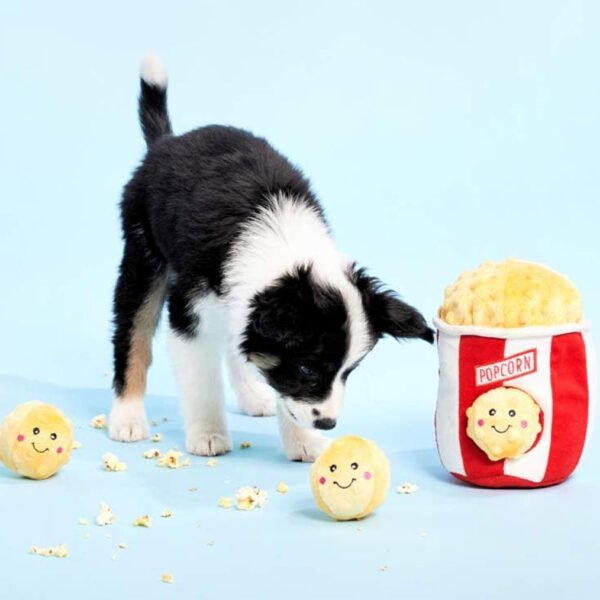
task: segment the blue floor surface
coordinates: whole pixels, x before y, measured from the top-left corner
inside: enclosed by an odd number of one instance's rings
[[[164,434],[161,443],[119,444],[88,425],[92,416],[106,411],[110,398],[109,390],[70,390],[9,377],[0,377],[0,407],[4,415],[18,403],[35,397],[56,404],[72,418],[82,449],[74,450],[71,462],[55,478],[39,482],[22,479],[0,468],[0,512],[3,524],[0,547],[0,590],[10,590],[10,599],[235,598],[293,600],[297,598],[434,598],[593,598],[599,585],[600,531],[600,462],[595,442],[577,474],[560,487],[531,491],[475,489],[455,481],[442,470],[431,440],[431,415],[412,406],[404,417],[412,434],[398,436],[383,419],[350,411],[340,433],[357,432],[377,440],[391,459],[393,488],[385,505],[362,522],[335,523],[316,509],[309,487],[308,465],[287,462],[279,447],[275,419],[244,417],[231,408],[228,416],[236,450],[209,469],[205,458],[192,457],[192,466],[178,470],[161,469],[142,457],[143,450],[182,448],[183,437],[176,399],[160,397],[149,398],[149,418],[159,420],[153,431]],[[241,485],[258,485],[270,493],[265,508],[251,512],[220,509],[219,496],[232,495]],[[30,545],[46,546],[66,543],[70,555],[64,560],[29,555]],[[108,473],[101,470],[101,456],[111,450],[129,465],[126,473]],[[93,524],[101,501],[111,504],[117,523],[104,529]],[[418,484],[421,490],[412,495],[397,495],[394,487],[406,481]],[[133,519],[146,512],[154,518],[150,530],[132,526]],[[174,581],[170,586],[159,581],[163,572],[173,573]],[[274,490],[280,480],[290,485],[285,496]],[[168,520],[158,515],[168,508],[176,513]],[[244,439],[253,444],[249,450],[238,449]],[[81,516],[90,523],[85,527],[77,523]]]

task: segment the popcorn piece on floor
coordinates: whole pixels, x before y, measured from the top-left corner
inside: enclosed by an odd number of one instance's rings
[[[53,556],[59,558],[64,558],[68,556],[68,552],[66,547],[62,543],[60,546],[54,547],[41,548],[36,546],[31,546],[30,551],[31,554],[47,557]]]
[[[126,549],[127,546],[126,543],[122,543],[124,542],[120,543],[119,542],[118,547],[121,549]]]
[[[112,453],[105,453],[103,456],[103,460],[104,470],[110,472],[122,472],[127,470],[127,465],[124,463],[119,461],[118,457]]]
[[[198,490],[198,488],[196,487],[195,487],[188,488],[188,491],[191,492],[197,492]]]
[[[159,458],[157,462],[157,466],[163,467],[167,467],[173,469],[189,466],[191,464],[189,457],[181,461],[180,460],[184,453],[174,450],[170,450],[160,458]]]
[[[168,422],[168,417],[164,416],[163,418],[162,416],[162,421],[164,422]]]
[[[280,482],[277,486],[276,491],[282,494],[284,494],[288,493],[289,489],[289,487],[286,483],[282,482]]]
[[[76,440],[74,440],[72,444],[72,449],[79,449],[82,447],[82,443]]]
[[[161,457],[161,452],[157,449],[151,449],[143,452],[143,457],[146,459],[156,459]]]
[[[88,523],[87,519],[83,518],[79,518],[78,523],[79,525],[83,525],[84,526],[88,524]]]
[[[397,487],[397,493],[402,494],[412,494],[418,491],[420,486],[416,486],[418,485],[406,482]]]
[[[111,525],[115,522],[115,518],[109,505],[101,501],[101,508],[99,513],[96,518],[96,524],[99,526],[104,526]]]
[[[246,486],[238,489],[236,496],[236,504],[238,510],[245,510],[247,511],[252,510],[257,507],[261,508],[264,504],[267,498],[267,492],[255,486]]]
[[[386,565],[384,565],[380,567],[380,571],[383,572],[389,571],[388,570],[388,566]]]
[[[151,517],[148,515],[144,515],[135,519],[133,523],[134,526],[149,528],[151,527]]]
[[[226,509],[230,509],[231,508],[233,503],[231,498],[227,497],[221,497],[219,500],[219,507]]]
[[[207,543],[208,546],[214,546],[214,540],[208,540]]]
[[[164,583],[169,583],[167,584],[173,583],[174,579],[172,574],[168,573],[163,573],[161,576],[161,581]]]
[[[93,428],[100,429],[104,429],[108,426],[107,425],[106,415],[102,414],[98,415],[96,415],[91,421],[90,423]]]
[[[156,433],[152,436],[151,441],[156,443],[161,441],[162,439],[162,434],[160,433]]]
[[[248,441],[242,441],[240,444],[240,448],[243,449],[248,449],[251,447],[251,443]]]
[[[218,464],[218,460],[217,459],[213,457],[214,458],[209,458],[206,464],[207,467],[214,467]]]
[[[158,424],[159,423],[155,420],[152,420],[150,424],[151,424],[152,427],[156,427]]]
[[[166,510],[162,512],[160,516],[163,518],[169,518],[173,516],[174,515],[174,511],[170,510]]]

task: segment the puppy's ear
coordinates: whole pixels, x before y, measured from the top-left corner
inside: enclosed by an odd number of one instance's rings
[[[361,294],[364,308],[371,325],[378,338],[388,334],[397,339],[404,338],[418,338],[430,343],[434,342],[434,333],[418,310],[400,300],[395,292],[385,289],[382,283],[377,279],[368,275],[362,268],[352,271],[351,278]]]

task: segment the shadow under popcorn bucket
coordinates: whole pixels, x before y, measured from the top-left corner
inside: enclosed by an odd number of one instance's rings
[[[589,322],[557,326],[506,329],[471,326],[452,326],[435,317],[439,360],[439,383],[435,422],[437,447],[442,464],[455,477],[479,486],[532,488],[557,484],[569,477],[577,466],[589,440],[594,416],[595,392],[595,362]],[[529,396],[539,408],[540,431],[531,447],[519,458],[490,459],[487,454],[467,433],[467,410],[487,392],[504,387],[520,390]],[[484,426],[483,418],[477,424]]]

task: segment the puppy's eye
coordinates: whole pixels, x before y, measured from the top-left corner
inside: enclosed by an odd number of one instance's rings
[[[358,464],[358,463],[353,462],[352,464],[351,462],[351,467],[353,470],[357,470],[359,465]]]
[[[55,433],[51,433],[50,435],[50,439],[53,440],[53,441],[57,439],[57,434]]]
[[[299,364],[297,368],[299,373],[303,378],[308,379],[316,379],[318,376],[318,372],[313,368],[307,365],[303,364]]]
[[[496,409],[493,408],[489,410],[489,414],[490,416],[494,416],[496,413]]]
[[[36,426],[33,430],[33,433],[34,435],[38,435],[40,433],[40,429],[37,427]]]
[[[337,467],[335,464],[334,464],[330,466],[330,470],[332,473],[336,471]]]
[[[516,415],[516,411],[512,409],[508,411],[508,413],[510,417],[515,417]]]

